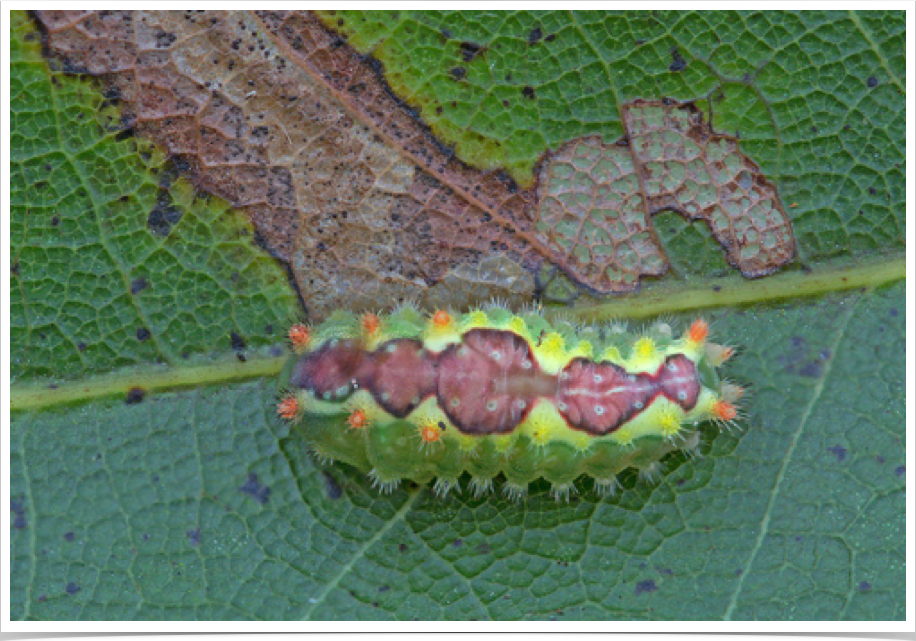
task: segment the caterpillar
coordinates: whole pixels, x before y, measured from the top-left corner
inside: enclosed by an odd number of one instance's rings
[[[283,370],[277,414],[299,427],[319,459],[342,461],[368,473],[374,485],[383,493],[393,491],[404,478],[424,485],[435,479],[434,490],[439,496],[460,488],[459,477],[467,473],[475,497],[492,490],[496,476],[504,476],[503,493],[513,500],[525,497],[530,483],[540,477],[550,481],[555,498],[568,500],[580,475],[590,476],[599,495],[612,494],[619,486],[618,473],[633,466],[649,481],[659,474],[661,459],[671,451],[697,452],[700,422],[715,421],[722,428],[736,426],[743,389],[720,378],[717,370],[734,352],[733,348],[708,342],[709,324],[698,318],[678,337],[667,322],[658,322],[637,333],[620,323],[581,327],[569,321],[548,322],[536,308],[516,314],[497,304],[458,315],[442,309],[428,314],[405,304],[389,314],[335,312],[317,328],[295,323],[288,333],[294,353]]]

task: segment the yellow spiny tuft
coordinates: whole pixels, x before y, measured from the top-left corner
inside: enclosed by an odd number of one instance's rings
[[[466,314],[462,323],[462,329],[465,331],[478,328],[485,328],[490,326],[490,321],[485,311],[477,309]]]
[[[593,437],[583,432],[577,432],[572,438],[572,445],[578,454],[584,454],[589,451],[594,443]]]
[[[530,433],[533,446],[540,451],[548,445],[551,440],[551,434],[549,429],[545,425],[539,424],[534,426]]]
[[[561,334],[555,332],[551,332],[545,336],[540,345],[542,349],[546,352],[552,353],[558,356],[565,353],[565,341]]]
[[[512,449],[517,439],[517,435],[513,433],[514,434],[501,435],[493,438],[493,444],[496,452],[503,455],[508,455]]]
[[[475,457],[477,456],[477,449],[480,442],[479,438],[453,430],[453,437],[457,432],[456,441],[458,446],[462,453]]]
[[[633,356],[635,360],[642,362],[652,360],[656,353],[656,346],[654,341],[650,337],[643,336],[636,340],[633,349]]]
[[[623,447],[628,447],[632,446],[634,437],[632,430],[629,426],[627,426],[617,430],[612,435],[613,440]]]
[[[594,349],[592,343],[587,340],[581,340],[574,349],[569,352],[568,357],[573,358],[577,357],[590,358],[593,356]]]
[[[555,374],[568,364],[569,358],[567,353],[565,341],[562,335],[555,331],[547,334],[534,349],[535,354],[539,363],[544,371],[549,374]]]
[[[521,426],[519,431],[528,435],[531,440],[531,446],[538,451],[542,451],[551,440],[554,432],[552,422],[553,415],[551,410],[553,410],[552,404],[548,403],[538,403]]]
[[[527,339],[530,340],[530,338],[526,322],[521,316],[513,315],[506,325],[506,329]]]
[[[660,366],[664,358],[664,354],[657,346],[654,340],[648,336],[642,336],[636,340],[632,348],[630,357],[626,364],[629,369],[634,372],[653,372]]]
[[[662,433],[665,438],[672,438],[679,432],[682,422],[682,415],[675,407],[666,407],[659,412],[658,417],[658,423]]]
[[[622,364],[624,360],[620,351],[617,346],[612,345],[607,347],[602,356],[601,360],[609,361],[616,364]]]

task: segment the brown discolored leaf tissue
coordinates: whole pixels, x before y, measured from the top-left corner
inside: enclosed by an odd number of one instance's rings
[[[535,273],[545,263],[553,264],[582,286],[599,293],[634,291],[641,277],[662,275],[669,266],[650,223],[651,215],[669,207],[692,219],[704,219],[732,262],[745,276],[767,275],[794,258],[792,229],[774,188],[732,138],[713,133],[693,105],[650,99],[620,105],[626,137],[610,145],[593,136],[570,141],[542,159],[533,186],[523,188],[502,171],[481,171],[462,162],[387,85],[377,61],[358,53],[310,12],[38,12],[47,50],[71,71],[100,75],[122,102],[124,125],[164,146],[198,188],[224,198],[248,214],[268,250],[289,265],[311,315],[321,318],[335,308],[385,308],[409,298],[430,306],[465,307],[497,295],[517,304],[535,295]]]

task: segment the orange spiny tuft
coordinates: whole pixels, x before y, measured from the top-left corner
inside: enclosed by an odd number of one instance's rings
[[[432,319],[432,322],[434,326],[440,329],[444,329],[448,327],[452,321],[451,317],[448,312],[441,310],[434,312]]]
[[[281,399],[277,407],[277,414],[282,418],[286,420],[294,420],[298,415],[300,411],[300,405],[298,400],[292,395],[288,395]]]
[[[364,333],[368,336],[373,336],[378,332],[380,325],[380,319],[375,313],[365,313],[362,318],[362,326]]]
[[[289,340],[295,352],[300,354],[307,347],[311,339],[311,334],[310,330],[305,324],[298,323],[291,326],[288,333]]]
[[[361,409],[356,409],[351,413],[347,419],[347,423],[350,429],[354,429],[359,430],[368,427],[370,423],[369,419],[365,411]]]
[[[737,411],[734,405],[723,400],[719,400],[712,406],[712,412],[716,418],[726,421],[729,421],[735,419],[737,415]]]
[[[424,444],[430,444],[439,441],[442,436],[442,431],[435,425],[431,423],[425,423],[418,428],[419,435]]]
[[[708,329],[709,331],[708,323],[702,319],[698,319],[692,323],[688,331],[688,337],[691,342],[696,343],[701,343],[705,341],[708,335]]]

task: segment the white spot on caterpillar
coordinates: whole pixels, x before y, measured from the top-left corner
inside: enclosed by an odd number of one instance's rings
[[[605,411],[604,407],[599,405],[594,407],[594,413],[599,416],[603,415]]]
[[[644,403],[640,401],[636,401],[633,406],[637,409],[643,409],[644,405]]]
[[[597,383],[601,383],[603,381],[603,377],[601,375],[597,374],[595,374],[593,378],[594,381],[597,385]]]
[[[487,410],[492,412],[496,410],[498,405],[496,401],[492,400],[487,403]]]

